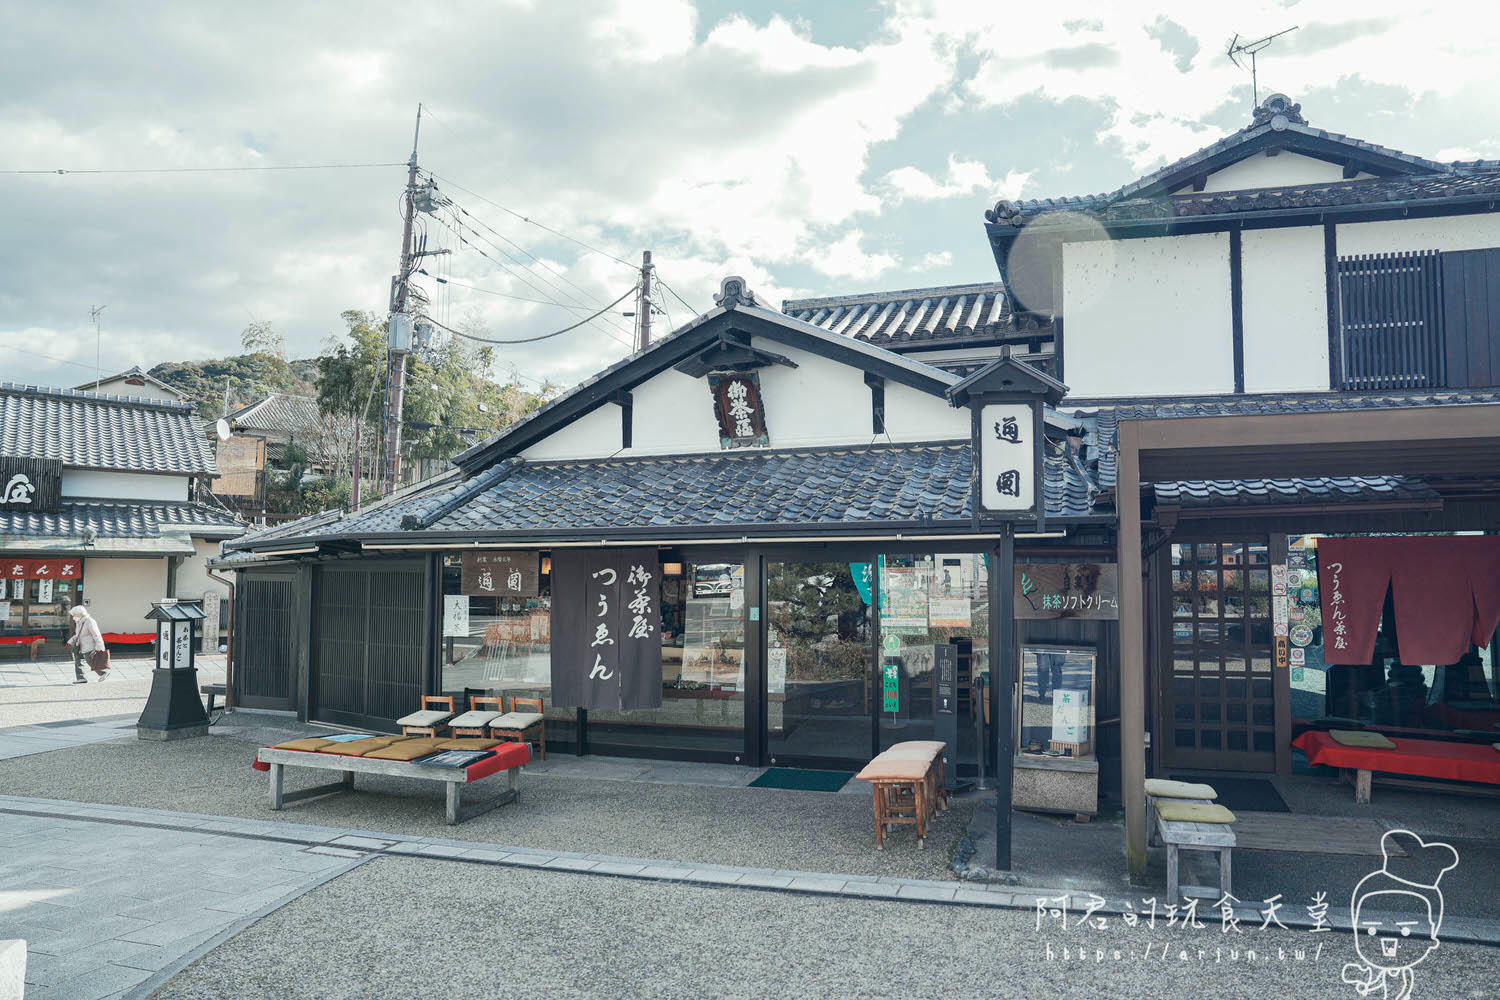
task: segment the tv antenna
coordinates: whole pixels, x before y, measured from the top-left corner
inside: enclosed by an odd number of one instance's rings
[[[1253,108],[1259,106],[1258,91],[1258,82],[1256,70],[1256,55],[1267,47],[1274,39],[1298,29],[1299,26],[1294,26],[1256,40],[1241,42],[1240,37],[1236,32],[1229,45],[1227,55],[1238,68],[1245,69],[1240,57],[1249,56],[1252,81]]]
[[[91,318],[96,328],[96,382],[93,390],[97,392],[102,380],[101,355],[102,339],[100,317],[107,306],[91,306],[90,311]]]

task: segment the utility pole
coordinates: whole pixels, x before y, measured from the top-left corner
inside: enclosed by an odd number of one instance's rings
[[[386,451],[383,481],[384,493],[388,494],[394,491],[399,480],[401,463],[401,434],[406,366],[411,347],[411,323],[406,311],[413,260],[412,236],[418,171],[417,151],[421,118],[421,104],[418,105],[406,191],[402,242],[398,274],[393,282],[388,327],[388,366],[386,409]]]
[[[641,279],[638,292],[638,337],[637,350],[644,350],[650,343],[650,337],[652,278],[653,267],[652,262],[652,251],[645,249],[642,253]]]
[[[101,361],[102,339],[100,317],[106,306],[91,306],[90,313],[96,329],[96,382],[94,388],[96,393],[102,381],[102,372]]]

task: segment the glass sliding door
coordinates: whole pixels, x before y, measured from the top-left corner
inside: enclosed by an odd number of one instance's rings
[[[868,562],[766,562],[765,606],[766,610],[767,744],[769,758],[780,765],[845,767],[866,761],[871,757],[876,690],[874,682]]]
[[[984,555],[977,553],[885,555],[878,560],[880,607],[880,705],[879,748],[911,740],[956,739],[953,750],[960,765],[966,768],[977,764],[976,712],[984,707],[976,701],[989,672],[989,617],[988,570]],[[954,683],[952,691],[939,684],[938,657],[951,659]]]

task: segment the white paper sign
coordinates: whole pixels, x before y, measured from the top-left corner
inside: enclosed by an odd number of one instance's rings
[[[1297,646],[1292,646],[1289,651],[1290,655],[1290,664],[1293,666],[1304,666],[1306,661],[1306,652],[1305,648]]]
[[[157,669],[170,669],[172,665],[171,628],[170,623],[163,621],[158,621],[157,644]]]
[[[469,598],[465,595],[444,595],[443,637],[468,637],[470,633],[469,608]]]
[[[1288,588],[1288,580],[1287,567],[1283,564],[1272,564],[1271,569],[1271,591],[1273,595],[1286,595]]]
[[[770,648],[768,652],[768,688],[771,693],[784,694],[787,660],[787,652],[785,648]]]
[[[1023,512],[1036,508],[1035,443],[1033,439],[1033,415],[1031,406],[1021,403],[984,405],[980,411],[980,472],[981,480],[980,503],[985,510],[999,512]]]
[[[1053,694],[1052,740],[1060,742],[1077,743],[1089,742],[1089,728],[1087,718],[1088,692],[1080,690],[1054,689]]]
[[[1273,623],[1280,624],[1285,624],[1288,619],[1288,613],[1289,603],[1287,595],[1272,596]]]
[[[1288,635],[1288,625],[1284,622],[1278,622],[1273,624],[1273,634],[1277,637],[1284,637]]]

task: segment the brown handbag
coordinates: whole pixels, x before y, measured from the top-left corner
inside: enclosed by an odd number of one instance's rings
[[[110,655],[108,650],[94,650],[89,655],[90,666],[93,671],[101,674],[107,672],[110,668]]]

